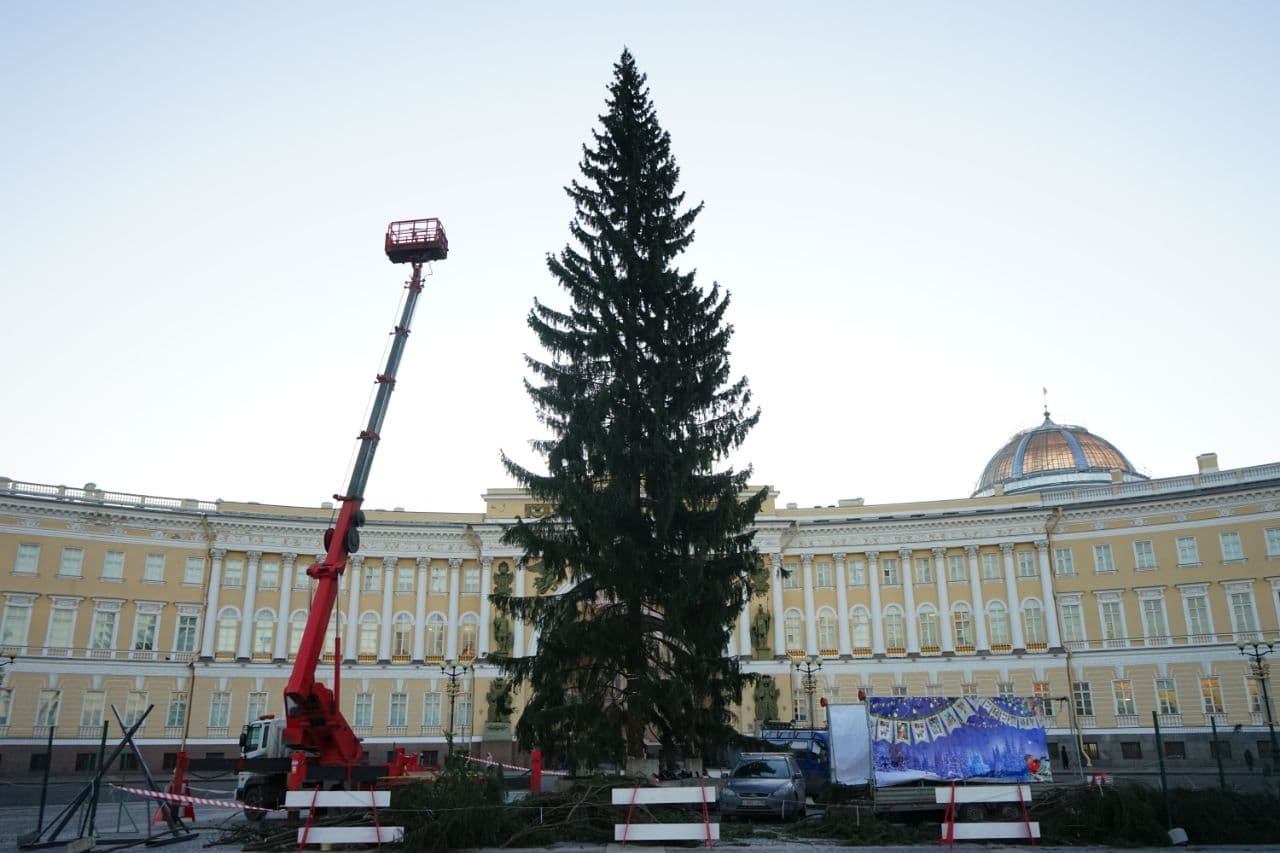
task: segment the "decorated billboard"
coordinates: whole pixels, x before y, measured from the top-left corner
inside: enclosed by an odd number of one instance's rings
[[[876,786],[886,786],[921,780],[952,781],[1035,782],[1052,780],[1043,715],[1038,700],[1013,697],[963,697],[877,697],[866,700]]]

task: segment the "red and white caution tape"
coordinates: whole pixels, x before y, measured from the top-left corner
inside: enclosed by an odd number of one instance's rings
[[[484,759],[472,756],[467,756],[467,760],[489,766],[498,766],[507,769],[525,772],[531,772],[531,768],[508,764],[492,760]],[[564,776],[570,775],[565,771],[557,771],[544,768],[541,772],[545,775]]]
[[[250,805],[232,800],[214,799],[162,792],[123,786],[112,783],[112,788],[144,797],[178,803],[195,804],[268,812],[276,810],[268,808]]]

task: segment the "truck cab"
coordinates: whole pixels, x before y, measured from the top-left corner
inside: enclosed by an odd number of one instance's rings
[[[283,759],[288,757],[289,751],[283,740],[285,721],[272,715],[265,715],[245,725],[239,739],[241,757],[245,759]],[[236,799],[250,805],[257,805],[269,808],[277,808],[282,804],[287,786],[287,774],[279,772],[240,771],[237,776]],[[261,819],[263,812],[245,811],[248,819]]]

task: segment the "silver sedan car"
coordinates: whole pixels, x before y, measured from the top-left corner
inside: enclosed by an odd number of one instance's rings
[[[724,817],[751,815],[777,816],[783,819],[803,817],[805,813],[806,791],[803,775],[795,759],[789,753],[743,753],[719,793],[719,806]]]

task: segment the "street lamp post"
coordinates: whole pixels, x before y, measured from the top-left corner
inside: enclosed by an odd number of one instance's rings
[[[462,690],[457,683],[459,679],[464,677],[470,669],[470,665],[458,665],[450,660],[440,666],[442,675],[449,680],[445,688],[450,700],[449,705],[449,726],[445,733],[447,740],[447,753],[452,756],[454,741],[454,721],[456,696]]]
[[[1263,642],[1246,643],[1242,641],[1237,643],[1238,650],[1249,662],[1250,672],[1261,686],[1263,703],[1268,726],[1271,749],[1271,762],[1273,767],[1280,766],[1280,745],[1278,745],[1269,698],[1267,683],[1269,672],[1269,664],[1264,661],[1265,657],[1275,651],[1276,644]]]
[[[801,687],[808,694],[808,719],[810,729],[815,728],[815,716],[814,697],[817,687],[816,673],[821,669],[822,663],[819,658],[811,656],[803,661],[794,661],[793,666],[800,678]]]

